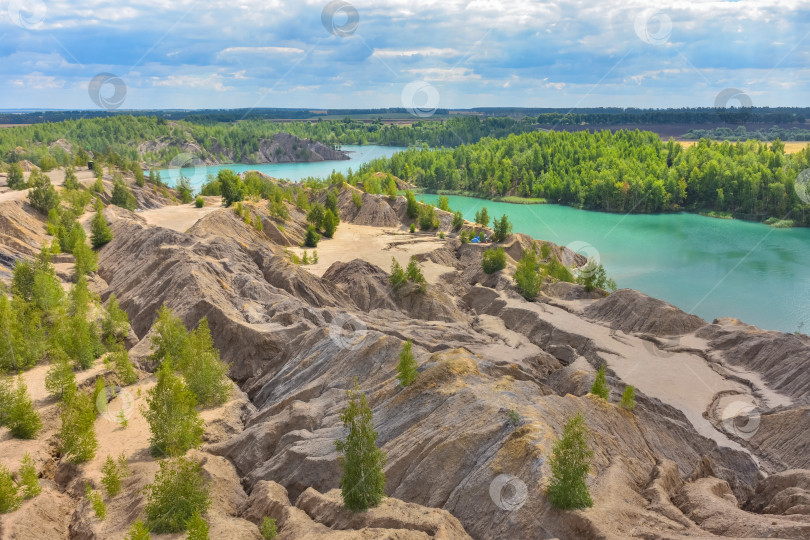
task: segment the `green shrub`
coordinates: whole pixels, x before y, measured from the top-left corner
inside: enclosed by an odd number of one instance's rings
[[[339,223],[339,218],[337,214],[333,213],[331,209],[327,209],[324,214],[323,221],[323,228],[324,236],[328,238],[332,238],[333,237]]]
[[[545,264],[546,271],[550,277],[558,281],[574,283],[576,281],[572,273],[566,266],[562,264],[556,256],[552,256],[546,266]],[[543,245],[547,247],[547,244]]]
[[[410,233],[415,233],[416,227],[417,226],[413,223],[411,223],[409,229]]]
[[[66,394],[62,407],[61,419],[62,423],[59,435],[61,453],[70,463],[81,463],[91,460],[95,455],[98,445],[95,431],[96,407],[91,395],[84,392],[78,391],[71,394]]]
[[[262,232],[263,230],[263,223],[261,218],[258,214],[254,216],[252,224],[255,230]]]
[[[264,518],[260,527],[260,532],[264,540],[272,540],[276,538],[277,534],[277,527],[275,519],[267,517]]]
[[[603,364],[598,370],[593,384],[589,392],[605,400],[609,400],[610,389],[606,380],[605,367]]]
[[[198,510],[195,510],[191,518],[185,523],[188,531],[187,540],[209,540],[209,524],[203,519]]]
[[[179,195],[182,203],[186,204],[190,203],[193,197],[193,190],[189,178],[185,176],[181,173],[179,179],[176,184],[175,188]]]
[[[10,512],[15,510],[21,505],[23,498],[19,492],[19,488],[15,482],[12,473],[4,466],[0,464],[0,514]]]
[[[479,211],[476,212],[475,217],[475,223],[480,225],[486,228],[489,222],[489,217],[488,212],[486,207],[482,207]]]
[[[541,246],[540,249],[541,258],[544,260],[548,259],[551,253],[551,247],[549,243],[544,242]]]
[[[147,392],[147,408],[143,413],[150,427],[151,435],[150,440],[153,456],[179,456],[184,454],[188,449],[199,446],[204,431],[203,423],[196,408],[197,401],[182,379],[173,373],[171,357],[166,357],[157,373],[157,384]]]
[[[611,291],[615,291],[617,287],[615,281],[607,277],[605,269],[601,263],[596,263],[594,259],[589,259],[588,263],[581,269],[576,282],[584,286],[587,291],[592,291],[598,288]]]
[[[28,200],[32,207],[33,207],[42,214],[47,216],[51,210],[57,207],[60,201],[59,195],[53,186],[49,177],[45,174],[39,171],[35,171],[30,174],[28,184],[29,185]]]
[[[356,191],[352,191],[352,199],[353,203],[357,209],[361,208],[363,204],[363,201],[361,193]]]
[[[35,497],[40,494],[42,490],[33,460],[30,455],[26,452],[21,463],[21,466],[18,473],[20,478],[19,485],[22,490],[22,494],[25,499],[29,499]]]
[[[109,497],[114,497],[121,491],[123,475],[118,463],[112,457],[108,455],[101,470],[102,474],[101,484],[103,485]]]
[[[407,282],[407,278],[406,273],[400,264],[392,256],[392,263],[391,272],[389,280],[393,288],[397,289]]]
[[[111,293],[104,311],[104,316],[101,323],[101,336],[104,342],[110,347],[123,343],[127,337],[130,329],[128,315],[121,309],[116,296]]]
[[[512,228],[512,224],[510,223],[506,214],[505,214],[499,219],[495,219],[493,223],[493,235],[492,240],[495,242],[503,242],[511,234]]]
[[[151,540],[151,537],[149,529],[144,523],[141,519],[137,519],[132,525],[127,533],[126,540]]]
[[[589,507],[593,504],[586,481],[587,475],[590,469],[593,452],[589,447],[587,442],[588,430],[583,415],[579,413],[569,419],[564,427],[562,437],[554,444],[551,457],[549,461],[552,474],[552,478],[547,489],[547,497],[552,505],[561,509],[572,509]]]
[[[27,184],[24,178],[24,172],[18,163],[10,163],[8,172],[7,181],[8,187],[13,190],[21,190],[27,188]]]
[[[195,203],[196,208],[203,208],[205,205],[205,199],[201,196],[197,196]]]
[[[104,184],[102,178],[104,177],[100,168],[96,170],[96,179],[90,188],[90,191],[97,194],[104,193],[105,189]]]
[[[482,261],[482,268],[485,273],[491,274],[506,267],[506,258],[505,251],[501,247],[495,248],[484,251]]]
[[[343,455],[338,459],[343,472],[340,484],[342,497],[346,508],[355,511],[363,511],[378,505],[384,496],[385,476],[383,469],[387,457],[376,445],[377,434],[373,426],[373,413],[367,402],[366,397],[355,380],[354,390],[347,390],[348,406],[339,414],[345,428],[348,432],[346,438],[335,442],[337,451]]]
[[[439,195],[437,203],[437,207],[441,210],[450,212],[449,204],[449,200],[447,196],[443,196]]]
[[[406,214],[408,218],[412,219],[416,219],[419,214],[419,205],[416,200],[414,194],[409,190],[405,191],[406,203]]]
[[[206,512],[210,504],[209,490],[203,476],[203,470],[200,463],[184,458],[159,461],[159,469],[153,483],[146,487],[147,499],[145,510],[149,530],[157,534],[179,532],[185,530],[189,521],[196,513],[200,515]]]
[[[92,489],[89,484],[85,484],[85,495],[91,504],[95,514],[98,519],[103,521],[106,517],[107,513],[107,509],[102,497],[100,494]]]
[[[110,203],[125,209],[132,211],[137,207],[137,201],[127,185],[124,181],[120,174],[116,174],[113,183],[113,189],[111,195]]]
[[[324,206],[326,210],[331,210],[335,216],[339,216],[338,199],[336,190],[329,190],[327,194]]]
[[[389,201],[395,201],[397,197],[398,192],[397,188],[396,183],[393,178],[389,174],[388,178],[388,182],[386,190]]]
[[[73,253],[75,260],[75,265],[74,272],[76,276],[83,276],[89,274],[98,270],[98,256],[92,249],[92,248],[82,241],[83,242],[77,242],[73,249]]]
[[[5,292],[0,291],[0,372],[14,373],[31,368],[39,361],[44,353],[44,332],[39,314],[31,304],[27,304],[22,298],[16,295],[10,301]]]
[[[109,227],[106,219],[103,213],[103,204],[101,202],[97,208],[96,213],[91,223],[91,242],[94,248],[98,248],[108,243],[112,240],[113,236],[112,232]]]
[[[22,375],[19,375],[16,380],[16,385],[12,386],[9,382],[0,381],[0,397],[4,398],[0,404],[0,424],[8,427],[13,437],[21,439],[35,439],[42,427],[42,421],[34,407]]]
[[[316,202],[312,204],[307,214],[307,222],[308,222],[318,229],[321,229],[323,225],[323,221],[326,210],[322,204]]]
[[[196,330],[192,331],[189,336],[187,350],[177,359],[177,369],[182,374],[189,389],[195,396],[197,403],[204,406],[218,405],[227,401],[232,385],[227,376],[228,366],[220,360],[219,351],[215,348],[208,323],[207,318],[203,318]]]
[[[426,230],[438,228],[440,223],[436,211],[435,207],[425,204],[421,204],[419,211],[419,226],[420,230]]]
[[[628,385],[625,389],[622,396],[620,404],[622,408],[629,410],[634,410],[635,406],[635,391],[634,386]]]
[[[63,399],[65,395],[75,392],[77,387],[73,364],[65,352],[60,349],[54,349],[51,353],[51,357],[52,363],[46,375],[45,384],[46,390],[51,394]]]
[[[153,361],[161,362],[168,357],[177,358],[181,357],[187,346],[188,338],[188,332],[185,326],[181,320],[173,315],[172,311],[167,306],[162,305],[158,312],[158,316],[154,326],[154,332],[151,339],[154,349],[151,356]]]
[[[279,201],[270,201],[268,208],[271,216],[274,217],[282,222],[284,222],[290,218],[289,212],[286,205],[283,200]]]
[[[308,225],[304,242],[304,247],[316,247],[320,239],[320,235],[316,231],[314,225]]]
[[[424,292],[426,288],[427,284],[421,269],[415,256],[411,256],[409,263],[405,271],[408,281],[419,285],[420,290]]]
[[[74,167],[68,167],[65,171],[65,179],[63,185],[64,189],[69,190],[78,190],[82,187],[77,178]]]
[[[452,226],[454,230],[459,230],[464,224],[464,219],[462,214],[460,211],[456,211],[453,216]]]
[[[397,378],[402,386],[406,387],[413,383],[416,378],[418,373],[417,371],[418,365],[414,358],[412,351],[412,343],[409,338],[403,345],[400,353],[399,362],[397,368]]]
[[[520,416],[519,414],[516,410],[512,409],[509,412],[509,421],[510,423],[513,427],[517,427],[520,421]]]
[[[303,188],[297,191],[295,199],[295,203],[298,208],[305,211],[309,210],[310,206],[308,198],[307,193]]]
[[[118,345],[114,351],[110,355],[110,361],[116,375],[124,385],[129,385],[134,383],[139,379],[136,371],[130,360],[128,352],[122,345]]]
[[[513,278],[516,284],[516,288],[521,295],[528,300],[534,300],[540,290],[542,283],[542,279],[537,269],[538,264],[534,247],[530,249],[525,249],[521,258],[517,265],[515,273]]]
[[[459,239],[462,244],[466,244],[470,242],[470,240],[467,231],[461,231],[459,235]]]

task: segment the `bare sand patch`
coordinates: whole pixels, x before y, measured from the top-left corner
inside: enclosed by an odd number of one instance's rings
[[[206,197],[206,205],[202,208],[196,208],[193,202],[188,204],[176,206],[168,206],[161,208],[139,212],[138,215],[144,218],[148,224],[170,229],[180,232],[185,232],[202,218],[207,215],[221,208],[221,197]]]
[[[316,249],[319,259],[318,263],[302,267],[320,277],[335,261],[348,262],[358,258],[378,266],[386,271],[390,270],[393,256],[403,267],[407,265],[411,256],[428,253],[445,245],[445,240],[432,233],[408,233],[396,228],[384,228],[346,223],[341,223],[332,239],[322,238]],[[425,277],[429,283],[439,282],[439,276],[455,269],[427,261],[421,264]],[[310,258],[314,250],[294,247],[289,250],[301,257],[306,250]]]

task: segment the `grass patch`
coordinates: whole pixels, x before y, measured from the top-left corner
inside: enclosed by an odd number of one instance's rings
[[[704,212],[699,212],[699,216],[700,215],[717,219],[724,219],[729,220],[734,219],[732,214],[727,212],[713,211],[702,211]]]
[[[494,198],[495,201],[508,203],[513,204],[547,204],[547,200],[544,198],[530,197],[508,196],[498,198]]]
[[[772,227],[777,228],[790,228],[794,227],[794,221],[787,219],[782,219],[771,217],[764,221],[764,223]]]

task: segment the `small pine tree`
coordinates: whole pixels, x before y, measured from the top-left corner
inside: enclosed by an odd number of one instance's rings
[[[635,391],[634,386],[628,385],[625,389],[622,396],[620,404],[622,408],[633,411],[635,407]]]
[[[98,519],[103,521],[106,517],[107,513],[107,509],[102,497],[98,492],[92,490],[91,486],[89,484],[85,484],[85,495],[91,504],[95,514]]]
[[[124,385],[128,385],[132,384],[138,380],[138,376],[133,365],[129,358],[128,352],[123,346],[118,345],[116,349],[111,353],[110,360],[116,375]]]
[[[593,454],[587,443],[588,431],[583,415],[579,413],[569,419],[564,427],[562,437],[554,444],[550,461],[552,478],[547,489],[547,496],[552,505],[561,509],[573,509],[593,506],[586,480]]]
[[[411,256],[409,263],[405,271],[408,281],[417,284],[423,293],[426,289],[427,283],[415,256]]]
[[[0,391],[0,393],[8,397],[1,406],[0,417],[3,424],[9,428],[13,437],[21,439],[35,439],[42,427],[42,421],[34,407],[22,375],[18,375],[16,387]]]
[[[10,512],[17,509],[22,502],[23,498],[19,492],[19,488],[15,482],[12,473],[4,466],[0,464],[0,514]]]
[[[15,190],[21,190],[26,188],[27,186],[26,182],[24,178],[24,173],[21,167],[18,163],[10,163],[7,178],[7,184],[10,189]]]
[[[84,392],[76,392],[65,396],[61,416],[62,424],[59,435],[61,443],[60,450],[63,456],[71,463],[80,463],[88,461],[94,457],[98,446],[95,430],[96,408],[91,395]]]
[[[502,242],[508,237],[512,230],[512,223],[510,223],[506,214],[505,214],[499,219],[495,219],[493,223],[493,236],[492,238],[494,242]]]
[[[87,275],[98,270],[98,255],[83,241],[76,243],[73,248],[73,253],[75,260],[75,266],[74,271],[76,276],[79,277]]]
[[[301,260],[301,264],[305,265],[309,265],[311,262],[308,254],[306,250],[304,250]]]
[[[260,527],[260,532],[264,540],[272,540],[276,538],[277,534],[277,527],[276,522],[274,518],[264,517],[264,518]]]
[[[417,371],[418,365],[414,358],[412,351],[412,342],[409,338],[403,345],[400,353],[399,362],[397,368],[397,378],[402,386],[406,387],[413,383],[416,378],[418,373]]]
[[[94,248],[98,248],[108,243],[112,240],[113,236],[103,212],[104,207],[100,200],[91,224],[91,241]]]
[[[378,505],[384,496],[385,478],[383,470],[387,456],[376,446],[377,435],[373,425],[373,413],[367,402],[366,397],[355,380],[354,390],[347,390],[348,406],[341,413],[340,417],[348,433],[346,438],[335,442],[336,448],[342,455],[339,460],[343,473],[340,484],[344,506],[353,511],[363,511]]]
[[[540,290],[542,283],[542,279],[538,271],[538,263],[534,247],[530,249],[526,249],[517,265],[513,278],[519,293],[528,300],[534,300]]]
[[[388,179],[387,190],[386,188],[388,199],[391,201],[396,201],[397,196],[398,192],[397,188],[396,183],[393,178],[389,175]]]
[[[101,481],[109,497],[114,497],[121,491],[122,483],[122,476],[117,462],[112,457],[108,455],[101,470],[103,475]]]
[[[153,456],[181,456],[189,449],[200,445],[204,427],[196,407],[197,401],[182,379],[173,373],[171,358],[165,358],[157,374],[157,384],[147,392],[147,399],[148,408],[144,413],[151,430],[150,440]]]
[[[194,514],[189,519],[186,523],[187,531],[188,531],[187,540],[209,540],[209,526],[205,519],[200,515],[199,510],[195,510]]]
[[[59,399],[63,399],[66,394],[74,392],[77,388],[73,364],[65,353],[60,349],[56,349],[51,352],[52,363],[46,375],[45,384],[46,390],[53,395],[56,395]]]
[[[320,236],[317,232],[314,225],[309,225],[306,231],[306,235],[304,241],[304,246],[313,248],[317,247],[318,241],[320,240]]]
[[[184,354],[178,359],[177,365],[178,371],[182,374],[189,389],[194,395],[198,404],[205,406],[212,406],[219,405],[227,401],[232,385],[227,375],[229,367],[220,360],[219,352],[214,346],[207,320],[204,316],[196,329],[189,334],[188,347]]]
[[[485,273],[490,274],[503,269],[506,267],[506,258],[504,249],[501,247],[485,250],[482,257],[482,268]]]
[[[209,489],[203,475],[202,465],[195,461],[183,458],[159,461],[159,470],[155,476],[154,482],[146,488],[147,500],[145,511],[149,530],[157,534],[179,532],[185,530],[189,521],[195,513],[204,514],[210,505]]]
[[[606,380],[605,367],[603,364],[598,370],[593,384],[589,392],[605,400],[609,400],[610,389]]]
[[[407,277],[404,270],[400,264],[392,256],[392,263],[391,272],[389,280],[393,288],[397,289],[403,285],[407,281]]]
[[[141,519],[137,519],[132,525],[129,530],[124,540],[151,540],[151,536],[149,530]]]
[[[33,460],[30,455],[26,452],[23,458],[19,472],[20,481],[19,484],[22,489],[24,498],[29,499],[35,497],[40,494],[42,490]]]
[[[151,356],[152,360],[157,362],[161,362],[168,357],[177,358],[181,357],[187,346],[188,338],[188,332],[184,324],[179,318],[174,316],[171,310],[163,304],[158,312],[158,316],[155,326],[155,332],[151,339],[154,349]]]
[[[490,217],[489,219],[488,211],[486,207],[482,207],[481,210],[477,211],[475,215],[475,222],[483,227],[487,227]]]
[[[452,227],[455,230],[459,230],[464,224],[464,219],[461,211],[456,211],[453,216]]]
[[[414,194],[409,190],[405,191],[406,203],[406,214],[408,218],[412,219],[416,219],[419,214],[419,205],[415,198]]]
[[[331,209],[327,209],[324,214],[323,221],[323,232],[325,237],[330,238],[334,236],[340,220],[336,213],[334,213]]]

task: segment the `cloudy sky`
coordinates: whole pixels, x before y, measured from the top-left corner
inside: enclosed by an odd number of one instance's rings
[[[179,108],[308,107],[312,108],[525,106],[550,107],[638,106],[643,107],[713,106],[723,89],[738,88],[756,106],[808,106],[810,75],[810,0],[693,1],[668,3],[630,0],[599,0],[546,2],[542,0],[351,0],[293,0],[84,0],[80,3],[66,0],[0,0],[0,108]],[[97,88],[95,100],[87,88]]]

